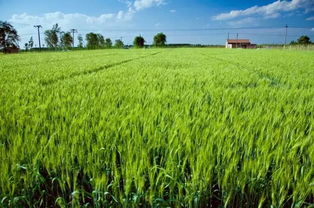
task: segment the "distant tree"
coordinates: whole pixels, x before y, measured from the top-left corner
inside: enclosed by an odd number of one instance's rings
[[[158,47],[162,46],[165,46],[166,42],[166,35],[162,33],[159,33],[154,36],[154,41],[153,45],[156,46],[160,46]]]
[[[28,42],[28,46],[30,49],[33,48],[34,43],[33,40],[32,35],[30,39]]]
[[[139,36],[135,37],[135,38],[133,42],[134,47],[139,48],[143,48],[144,46],[145,40],[142,36]]]
[[[292,41],[291,40],[290,45],[294,45],[298,43],[296,41]]]
[[[105,41],[105,47],[107,48],[111,48],[112,46],[112,42],[110,38],[107,38]]]
[[[16,47],[17,49],[18,45],[19,37],[17,32],[12,25],[5,21],[0,21],[0,49],[4,51],[8,48],[11,47]]]
[[[79,48],[83,48],[83,38],[81,34],[79,34],[77,38],[78,38],[78,42],[79,42],[78,46]]]
[[[26,51],[28,51],[29,47],[29,45],[30,44],[26,43],[24,45]]]
[[[98,48],[104,48],[105,46],[105,40],[103,35],[101,34],[97,34],[98,44]]]
[[[61,28],[57,25],[59,24],[55,24],[55,26],[54,24],[51,30],[46,30],[45,33],[45,40],[48,47],[55,48],[58,46],[59,38],[58,39],[58,34],[60,34],[61,30]]]
[[[114,47],[117,48],[123,48],[124,46],[124,42],[123,44],[122,40],[118,39],[119,40],[115,40],[115,42]]]
[[[67,33],[63,33],[61,37],[61,41],[62,45],[66,48],[71,48],[72,44],[73,44],[73,40],[72,36],[70,32],[65,32]]]
[[[308,36],[304,36],[304,35],[300,37],[297,41],[298,44],[311,44],[310,38]]]
[[[95,49],[99,47],[99,43],[97,34],[93,33],[88,33],[87,35],[86,33],[87,48],[90,49]]]

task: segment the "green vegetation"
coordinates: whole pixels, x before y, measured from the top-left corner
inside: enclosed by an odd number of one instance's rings
[[[34,53],[0,56],[0,207],[146,207],[306,207],[314,205],[314,134],[313,130],[314,118],[314,69],[314,51],[272,50],[181,49],[112,50]]]
[[[145,40],[142,36],[137,36],[134,38],[133,45],[135,48],[143,48],[146,41]]]
[[[0,19],[0,51],[7,52],[5,51],[9,48],[17,48],[18,46],[18,42],[20,38],[18,35],[18,34],[14,27],[9,23],[5,21],[1,21]]]

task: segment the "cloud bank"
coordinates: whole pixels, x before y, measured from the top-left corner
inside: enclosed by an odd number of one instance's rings
[[[219,14],[213,17],[213,20],[228,20],[237,18],[242,17],[252,16],[255,15],[259,15],[265,18],[274,18],[279,17],[281,12],[290,12],[295,10],[302,9],[306,12],[309,12],[314,10],[314,1],[312,0],[302,0],[282,1],[278,0],[274,2],[263,6],[255,6],[242,10],[233,10],[229,12]]]
[[[25,13],[19,14],[15,14],[10,18],[9,22],[14,24],[25,25],[32,25],[36,24],[51,25],[57,22],[63,26],[72,25],[72,27],[83,25],[93,25],[98,26],[106,24],[106,26],[111,26],[115,24],[132,20],[135,13],[142,10],[153,7],[161,5],[165,3],[165,0],[136,0],[134,1],[121,1],[127,4],[127,10],[121,10],[115,13],[108,13],[102,14],[98,16],[90,16],[85,14],[77,13],[68,13],[56,12],[46,13],[42,15],[32,15]]]

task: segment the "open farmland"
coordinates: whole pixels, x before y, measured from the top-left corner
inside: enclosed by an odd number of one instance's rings
[[[195,49],[151,49],[147,50],[107,50],[35,53],[0,56],[0,207],[80,207],[150,207],[289,207],[314,206],[314,51],[256,50]]]

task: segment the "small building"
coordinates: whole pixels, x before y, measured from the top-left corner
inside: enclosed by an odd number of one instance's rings
[[[256,44],[251,44],[250,40],[248,39],[227,39],[226,44],[226,48],[245,48],[243,49],[250,48],[256,48]]]

